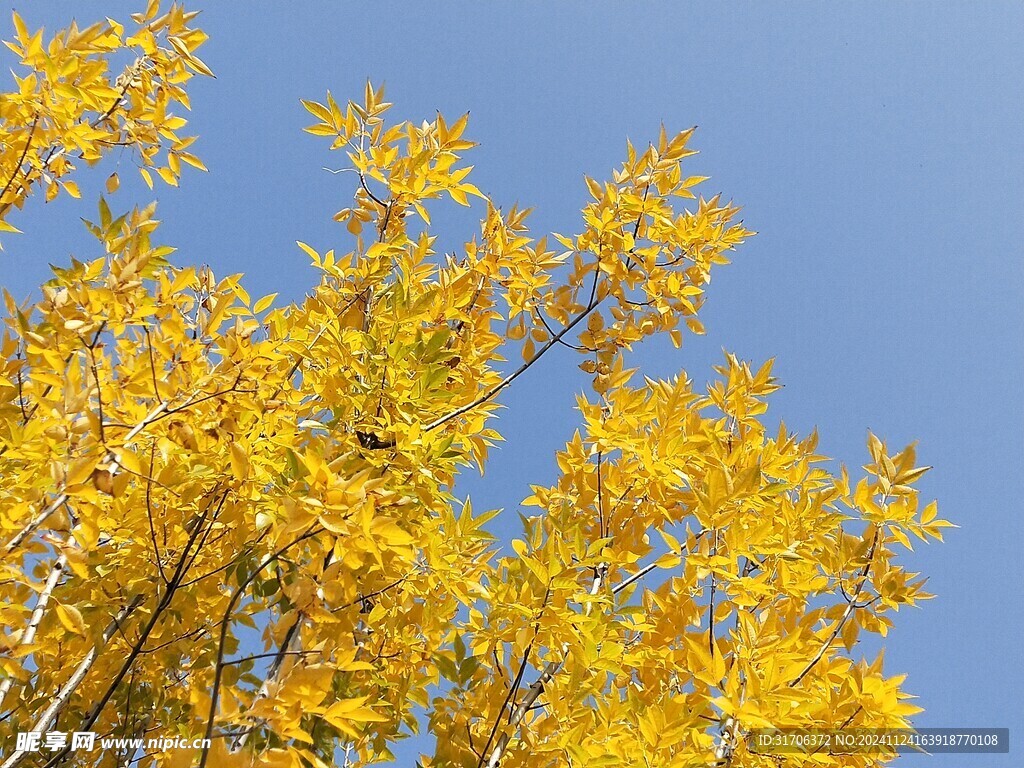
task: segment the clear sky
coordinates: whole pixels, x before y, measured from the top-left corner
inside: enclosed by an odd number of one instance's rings
[[[922,726],[1004,726],[1022,739],[1021,509],[1024,485],[1022,204],[1024,200],[1024,3],[1005,3],[438,3],[207,3],[200,24],[212,37],[200,53],[219,77],[194,81],[192,127],[210,174],[186,171],[182,190],[129,184],[111,200],[116,209],[158,198],[163,242],[179,247],[177,263],[209,263],[217,275],[246,271],[251,295],[280,291],[284,299],[299,299],[314,277],[295,239],[323,250],[346,241],[331,215],[349,199],[351,178],[321,171],[344,161],[300,128],[311,122],[298,99],[321,99],[329,87],[340,102],[360,94],[366,78],[384,82],[399,118],[432,118],[437,109],[452,117],[470,109],[475,183],[500,203],[534,205],[533,230],[573,232],[586,194],[582,174],[602,177],[622,160],[626,136],[642,144],[664,123],[672,131],[698,124],[691,173],[713,177],[704,186],[743,204],[746,224],[759,232],[715,278],[704,314],[708,337],[688,340],[680,351],[658,345],[634,356],[645,372],[664,377],[685,368],[697,382],[707,378],[723,347],[757,363],[772,356],[785,389],[773,398],[769,415],[802,432],[819,427],[823,452],[856,467],[865,461],[868,428],[896,445],[919,439],[919,460],[935,467],[920,486],[961,529],[911,555],[912,567],[929,575],[936,599],[900,614],[886,643],[887,673],[908,672],[906,687],[926,710],[916,721]],[[554,476],[553,454],[578,424],[573,397],[583,384],[572,359],[554,354],[508,391],[499,427],[509,440],[494,454],[485,479],[465,483],[477,508],[505,506],[504,531],[517,528],[516,506],[531,482],[546,483]],[[99,255],[78,219],[92,216],[103,179],[119,164],[115,159],[79,176],[83,201],[32,202],[10,220],[27,234],[5,237],[0,283],[22,298],[47,277],[46,264]],[[145,3],[66,0],[16,5],[31,26],[125,17]],[[907,757],[901,763],[934,767],[1019,765],[1012,755]],[[472,235],[467,219],[442,217],[442,246],[459,244]],[[123,179],[133,173],[125,157],[118,166]]]

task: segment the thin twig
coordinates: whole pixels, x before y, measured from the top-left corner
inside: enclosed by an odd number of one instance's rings
[[[299,543],[319,534],[323,530],[315,524],[298,537],[265,557],[250,575],[246,577],[233,592],[220,624],[221,626],[207,721],[205,736],[207,740],[211,739],[217,710],[224,665],[224,655],[231,616],[239,599],[258,574],[268,566],[276,561],[289,549]],[[197,768],[205,768],[209,754],[209,740],[203,749]]]
[[[21,155],[13,170],[11,175],[0,192],[0,202],[5,197],[11,186],[20,173],[32,143],[37,126],[40,119],[41,115],[37,112],[32,122],[29,134]],[[0,216],[4,214],[10,205],[8,202],[0,211]]]
[[[827,650],[839,635],[847,621],[853,613],[857,606],[856,602],[867,582],[874,559],[874,554],[880,538],[881,528],[877,528],[875,532],[872,542],[866,557],[867,560],[859,574],[859,581],[851,600],[847,606],[827,640],[822,644],[815,655],[794,680],[789,683],[789,687],[794,687],[800,683],[822,658]]]

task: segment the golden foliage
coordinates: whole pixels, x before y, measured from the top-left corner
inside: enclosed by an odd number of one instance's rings
[[[12,207],[21,208],[34,189],[40,188],[49,202],[62,191],[76,198],[80,196],[76,182],[69,178],[78,160],[93,165],[114,147],[128,147],[137,158],[144,181],[153,187],[152,171],[169,184],[177,186],[182,162],[204,170],[202,162],[188,150],[195,138],[178,136],[187,119],[172,113],[175,104],[190,107],[185,86],[195,73],[213,76],[204,62],[194,53],[208,37],[200,30],[189,26],[197,14],[175,4],[161,15],[157,0],[151,0],[146,12],[132,16],[136,28],[130,32],[112,18],[80,30],[75,23],[47,40],[42,29],[31,33],[17,12],[13,16],[15,39],[6,43],[27,71],[22,77],[15,75],[16,89],[0,100],[0,232],[18,232],[5,220]],[[135,57],[123,69],[115,62],[127,56]],[[114,191],[118,183],[115,175],[108,182],[108,191]]]
[[[332,765],[341,749],[349,766],[387,759],[392,743],[428,724],[438,746],[423,766],[612,765],[776,765],[747,750],[744,734],[756,727],[904,727],[915,710],[896,678],[851,653],[861,632],[886,634],[896,609],[929,596],[895,558],[911,537],[940,537],[934,504],[919,507],[914,448],[894,453],[871,435],[866,475],[851,488],[846,471],[829,472],[815,442],[762,423],[774,382],[770,362],[756,369],[729,355],[704,392],[686,377],[638,383],[623,354],[651,335],[703,331],[697,318],[713,268],[748,236],[733,205],[692,192],[703,179],[682,174],[693,131],[662,136],[642,151],[628,145],[625,162],[606,184],[591,180],[579,235],[534,239],[524,209],[499,209],[468,181],[466,120],[388,124],[383,91],[368,86],[361,102],[304,103],[317,122],[307,129],[346,153],[357,180],[352,203],[337,213],[355,242],[344,255],[300,243],[321,277],[304,301],[281,306],[273,295],[252,301],[238,275],[217,278],[211,269],[170,266],[152,205],[115,218],[102,200],[98,222],[89,225],[106,255],[57,270],[37,302],[20,306],[8,293],[0,356],[0,563],[4,734],[61,727],[132,736],[146,732],[214,737],[201,765]],[[184,26],[195,14],[149,10],[131,38],[113,23],[57,36],[47,49],[17,21],[17,52],[34,71],[4,103],[4,206],[21,205],[34,185],[69,188],[70,155],[94,162],[110,143],[130,142],[148,167],[166,145],[165,179],[174,184],[185,145],[166,111],[191,71],[206,71],[192,52],[205,36]],[[487,460],[499,393],[557,344],[577,349],[595,390],[578,402],[584,426],[557,457],[560,475],[554,486],[532,488],[523,535],[502,553],[485,527],[498,512],[477,513],[452,492],[459,471]],[[483,200],[481,228],[458,254],[437,254],[428,207],[446,197],[461,205]],[[120,85],[107,81],[107,51],[136,46],[143,54]],[[841,766],[881,765],[887,757],[814,755],[806,763]],[[192,764],[174,751],[148,753],[138,765]],[[14,753],[4,765],[32,764],[40,755]],[[113,766],[113,753],[75,760]],[[511,348],[523,359],[509,370],[501,367]],[[261,632],[263,652],[244,637]]]

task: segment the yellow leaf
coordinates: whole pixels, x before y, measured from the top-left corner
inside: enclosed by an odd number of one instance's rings
[[[160,167],[156,169],[159,176],[169,185],[174,187],[178,186],[178,181],[172,170],[168,167]]]
[[[312,247],[301,241],[296,241],[296,244],[311,257],[313,264],[319,268],[322,264],[320,256]]]
[[[346,722],[386,722],[388,718],[361,705],[366,701],[366,697],[357,697],[350,699],[344,699],[336,702],[328,708],[323,717],[329,723],[337,727]]]
[[[95,457],[84,457],[73,462],[67,471],[65,483],[67,487],[75,486],[83,482],[91,476],[97,461]]]
[[[215,79],[215,76],[211,69],[198,57],[193,54],[188,56],[186,60],[188,64],[201,74]]]
[[[525,361],[529,361],[534,357],[535,351],[535,346],[533,341],[531,338],[527,338],[523,343],[522,352],[522,356]]]
[[[876,463],[881,461],[883,455],[884,448],[881,442],[874,434],[869,431],[868,436],[868,443],[869,451],[873,459]]]
[[[208,170],[204,163],[196,156],[190,153],[184,152],[180,152],[179,155],[180,159],[190,165],[204,172]]]
[[[333,117],[330,111],[323,105],[316,102],[305,100],[300,100],[304,108],[309,112],[320,119],[326,124],[332,123]]]
[[[925,466],[912,469],[899,475],[896,479],[896,483],[904,485],[912,483],[919,479],[932,468],[928,466]]]
[[[86,552],[76,547],[69,547],[62,550],[73,573],[81,579],[87,579],[91,576],[88,567],[88,556]]]
[[[134,452],[126,449],[121,449],[118,454],[118,463],[126,470],[136,475],[144,475],[143,467],[139,458]]]
[[[17,12],[13,12],[12,17],[17,36],[20,42],[25,45],[29,39],[29,34],[26,26],[24,22]]]
[[[253,313],[257,314],[269,308],[278,294],[275,292],[267,295],[258,300],[253,308]]]
[[[190,53],[189,49],[185,42],[178,37],[171,34],[167,39],[170,44],[178,53],[185,57],[188,57]]]
[[[68,630],[76,634],[85,636],[86,632],[86,624],[79,610],[73,606],[62,604],[56,604],[56,613],[61,624]]]
[[[249,469],[249,460],[246,452],[242,445],[237,442],[232,442],[230,451],[231,457],[232,474],[239,480],[243,480],[247,477]]]
[[[383,519],[379,519],[374,521],[372,528],[374,535],[384,539],[392,546],[407,546],[413,542],[414,538],[408,533],[389,520]]]
[[[359,722],[386,722],[388,718],[370,709],[364,707],[360,707],[345,713],[344,717],[349,720]]]

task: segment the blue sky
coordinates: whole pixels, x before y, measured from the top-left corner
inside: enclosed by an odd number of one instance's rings
[[[384,82],[399,118],[472,113],[468,135],[482,144],[473,154],[474,182],[500,204],[534,205],[533,230],[573,232],[585,197],[583,173],[601,177],[622,160],[626,136],[642,144],[664,123],[672,131],[698,124],[691,173],[711,176],[705,187],[743,204],[745,222],[760,233],[737,253],[734,264],[717,272],[703,318],[710,333],[677,351],[658,345],[634,357],[647,374],[666,376],[685,368],[696,381],[707,378],[723,347],[757,363],[772,356],[785,389],[775,396],[768,415],[802,432],[819,427],[823,452],[855,467],[864,462],[868,428],[897,446],[918,438],[920,461],[935,466],[921,487],[960,528],[909,558],[913,568],[929,575],[936,599],[900,615],[887,641],[887,671],[909,673],[906,686],[927,710],[916,722],[928,726],[1004,726],[1020,734],[1024,674],[1016,651],[1023,630],[1019,500],[1024,496],[1024,426],[1020,380],[1024,370],[1023,258],[1024,54],[1021,3],[593,3],[289,4],[208,2],[200,23],[212,37],[201,54],[219,78],[194,82],[192,127],[210,174],[186,171],[182,190],[128,184],[111,202],[117,208],[158,198],[163,241],[178,247],[177,263],[209,263],[218,275],[245,271],[250,294],[299,298],[314,278],[297,238],[322,250],[345,242],[343,230],[329,218],[349,197],[351,179],[320,170],[343,162],[300,128],[310,122],[298,100],[358,96],[367,77]],[[554,475],[553,453],[575,429],[574,396],[583,384],[572,359],[556,355],[536,366],[506,397],[500,428],[509,440],[494,454],[485,480],[466,483],[477,508],[505,506],[508,532],[516,528],[515,506],[533,482],[548,482]],[[91,216],[104,178],[115,168],[131,176],[131,160],[115,158],[79,176],[84,200],[33,201],[10,221],[27,233],[5,239],[0,284],[25,297],[47,276],[46,263],[97,255],[78,218]],[[17,4],[30,26],[126,16],[142,4],[91,0]],[[473,233],[467,218],[451,216],[440,244],[459,244]],[[900,761],[937,768],[964,765],[964,757],[949,755]],[[970,766],[1010,766],[1013,754],[968,757]]]

